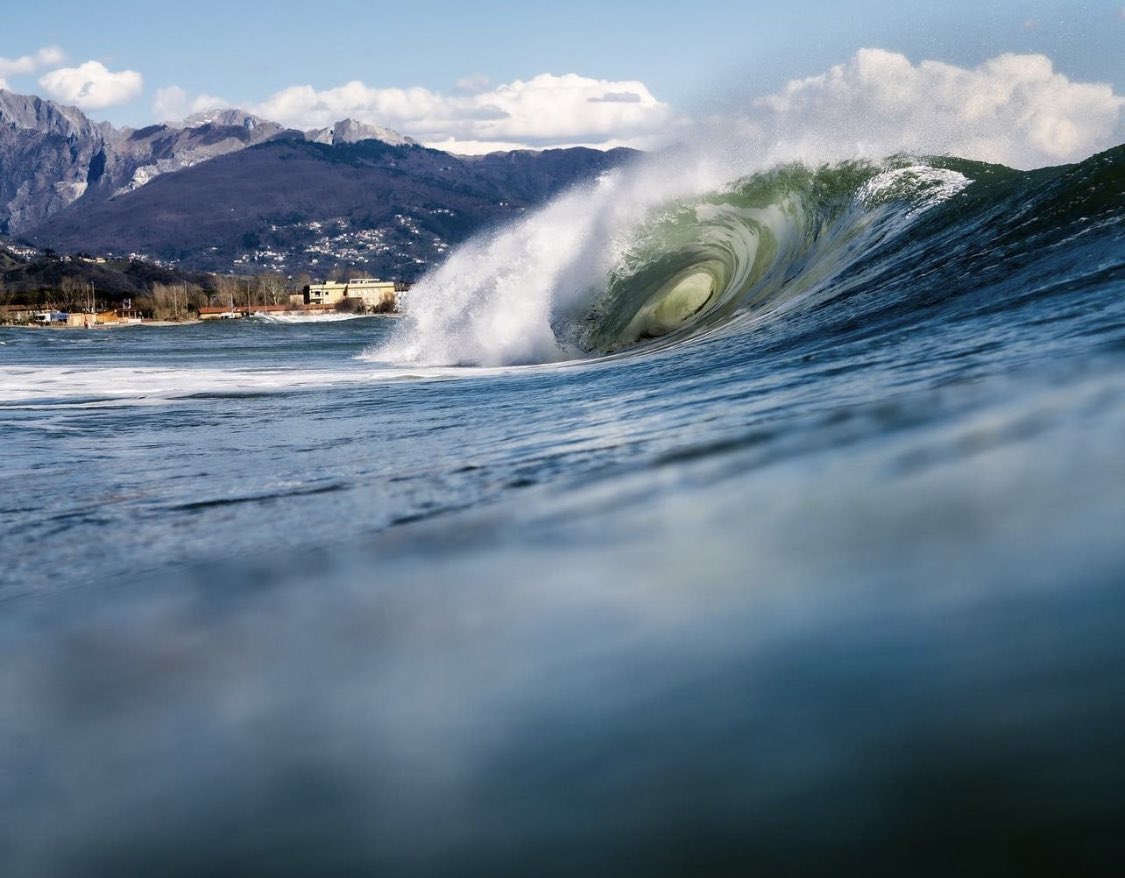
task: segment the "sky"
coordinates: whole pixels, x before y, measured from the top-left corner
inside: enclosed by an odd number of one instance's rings
[[[942,3],[874,0],[662,2],[658,0],[575,0],[555,4],[490,0],[467,3],[318,0],[314,3],[196,0],[191,5],[41,0],[6,14],[0,40],[0,86],[78,106],[96,120],[137,128],[219,106],[236,106],[297,129],[324,127],[346,116],[392,128],[425,143],[462,152],[578,144],[652,146],[672,132],[733,107],[752,107],[792,128],[794,115],[839,102],[870,110],[872,89],[886,103],[886,87],[908,81],[911,100],[925,101],[934,89],[944,89],[948,100],[979,104],[983,94],[1005,92],[1009,103],[989,111],[1007,125],[1021,113],[1039,115],[1040,153],[1056,156],[1107,145],[1121,133],[1121,97],[1125,92],[1125,5],[1119,0],[946,0]],[[962,125],[965,111],[947,109],[943,118],[918,115],[918,125]]]

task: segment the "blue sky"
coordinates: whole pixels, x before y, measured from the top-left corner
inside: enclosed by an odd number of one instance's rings
[[[75,99],[93,118],[137,127],[214,102],[288,114],[287,124],[320,123],[337,108],[368,108],[368,120],[409,128],[422,140],[485,138],[539,145],[568,139],[612,141],[618,118],[625,139],[640,130],[639,106],[661,108],[662,119],[711,111],[729,101],[776,92],[791,80],[820,74],[866,47],[899,52],[915,63],[930,59],[969,69],[1003,53],[1039,53],[1051,58],[1055,71],[1074,81],[1108,83],[1117,95],[1125,91],[1125,6],[1118,0],[1060,0],[922,3],[857,0],[838,2],[641,2],[637,0],[577,0],[556,4],[521,2],[442,3],[419,0],[362,3],[327,0],[299,4],[197,0],[191,4],[149,4],[141,11],[132,3],[41,0],[7,16],[0,44],[0,77],[11,90],[63,99],[78,94],[78,74],[43,80],[53,67],[84,70],[86,77],[130,73],[96,98]],[[548,74],[574,74],[592,82],[581,101],[622,100],[586,133],[579,124],[541,136],[530,125],[469,129],[444,117],[507,105],[490,97],[495,87]],[[575,81],[541,80],[534,94],[519,98],[530,119],[555,87],[575,88]],[[424,102],[433,97],[434,118],[392,109],[403,101]],[[65,59],[44,55],[46,64],[17,63],[47,47],[60,49]],[[361,83],[369,92],[333,93],[346,83]],[[307,87],[303,97],[292,91],[283,101],[270,98],[295,87]],[[489,96],[457,104],[460,95]],[[381,90],[425,89],[395,95]]]

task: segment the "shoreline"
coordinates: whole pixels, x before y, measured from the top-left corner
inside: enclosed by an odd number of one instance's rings
[[[143,320],[135,322],[119,322],[93,323],[89,325],[52,324],[48,325],[29,323],[0,324],[0,329],[28,329],[53,331],[88,330],[102,330],[135,327],[139,326],[156,327],[164,327],[194,325],[204,322],[198,319],[189,319],[178,321],[152,320]]]
[[[117,329],[135,327],[151,327],[158,328],[192,326],[202,324],[236,322],[252,318],[259,315],[251,314],[249,318],[241,316],[232,320],[190,318],[179,320],[165,320],[145,319],[134,322],[121,321],[117,322],[95,323],[88,325],[74,325],[62,323],[51,324],[19,323],[0,324],[0,329],[26,329],[56,331],[72,331]],[[344,315],[328,314],[312,316],[304,312],[296,311],[262,315],[268,319],[272,316],[287,317],[304,317],[306,322],[315,322],[322,319],[326,322],[335,322],[342,319],[383,318],[403,318],[405,314],[397,312],[355,315]]]

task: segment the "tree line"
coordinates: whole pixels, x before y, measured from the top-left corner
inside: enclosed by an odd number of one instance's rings
[[[170,320],[183,319],[194,315],[203,307],[226,307],[239,310],[266,305],[288,304],[290,295],[299,293],[313,281],[310,276],[304,275],[288,278],[277,273],[266,273],[252,276],[212,275],[208,285],[196,283],[153,283],[148,293],[135,296],[132,301],[134,309],[155,319]]]
[[[0,306],[20,306],[35,310],[53,310],[73,313],[91,311],[116,310],[128,301],[133,310],[144,316],[162,320],[188,319],[196,315],[202,307],[232,307],[239,310],[258,306],[288,304],[291,295],[299,293],[315,280],[308,274],[287,277],[275,272],[250,276],[214,275],[194,279],[152,281],[138,291],[99,288],[97,282],[82,275],[64,275],[55,282],[27,290],[26,284],[15,284],[0,276]]]
[[[90,310],[116,310],[127,300],[134,311],[146,317],[165,320],[187,319],[197,314],[202,307],[225,307],[240,310],[265,305],[288,304],[290,295],[299,293],[316,280],[307,273],[288,276],[275,272],[264,272],[252,275],[228,275],[203,272],[190,272],[158,265],[139,258],[108,261],[95,259],[85,254],[61,256],[52,251],[42,251],[33,258],[22,257],[0,245],[0,306],[13,305],[31,309],[82,312]],[[327,280],[346,281],[371,274],[355,266],[336,266],[327,273]]]

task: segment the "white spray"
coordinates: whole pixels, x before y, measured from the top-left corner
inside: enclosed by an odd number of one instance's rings
[[[573,189],[536,213],[502,229],[471,240],[412,290],[406,324],[390,343],[366,354],[369,359],[406,363],[497,365],[555,361],[576,355],[559,343],[552,328],[555,321],[580,314],[592,295],[604,287],[606,277],[628,245],[628,235],[655,205],[718,186],[725,177],[695,151],[679,150],[674,155],[644,159],[631,168],[608,173],[591,184]],[[670,166],[678,160],[675,174]]]

